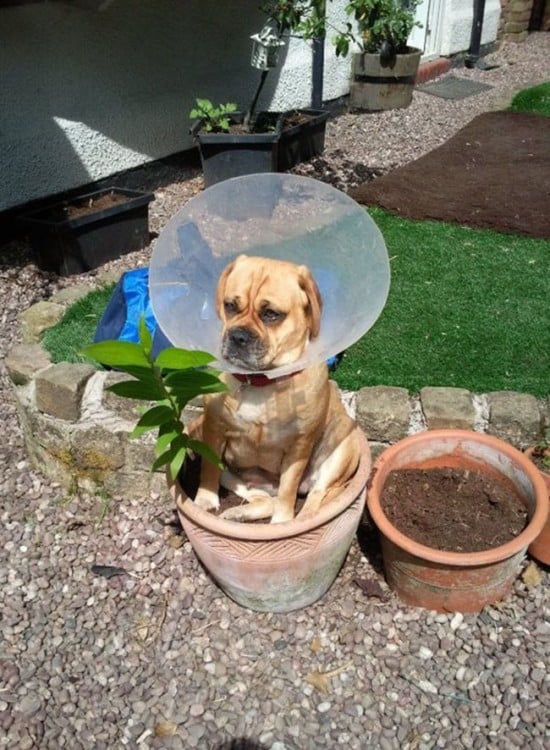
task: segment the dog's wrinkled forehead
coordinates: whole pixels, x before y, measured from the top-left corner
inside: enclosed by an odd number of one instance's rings
[[[299,283],[298,267],[291,263],[247,257],[238,259],[228,275],[225,283],[224,294],[225,299],[240,303],[242,308],[265,302],[293,303],[305,297],[304,292]]]

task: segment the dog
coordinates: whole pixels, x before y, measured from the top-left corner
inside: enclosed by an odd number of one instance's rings
[[[327,363],[319,363],[269,380],[265,372],[298,361],[320,331],[322,299],[312,275],[306,266],[284,261],[241,255],[227,266],[219,278],[216,293],[216,308],[223,325],[221,348],[222,357],[230,364],[253,373],[246,375],[223,373],[222,378],[228,387],[228,391],[205,396],[201,439],[222,458],[228,470],[221,477],[221,484],[241,496],[247,502],[223,511],[222,518],[240,521],[270,519],[273,524],[293,520],[298,494],[306,496],[298,518],[311,516],[342,489],[355,472],[359,462],[359,448],[355,423],[344,409],[335,384],[329,380]],[[219,509],[220,469],[212,462],[203,460],[195,503],[207,511]]]

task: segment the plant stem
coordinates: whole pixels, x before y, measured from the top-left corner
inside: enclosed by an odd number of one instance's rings
[[[262,70],[259,83],[256,90],[255,94],[249,107],[245,115],[243,123],[245,128],[248,130],[253,119],[254,112],[256,107],[259,96],[264,85],[266,80],[267,75],[270,70]]]

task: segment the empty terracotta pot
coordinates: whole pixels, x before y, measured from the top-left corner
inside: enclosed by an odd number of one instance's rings
[[[528,547],[528,551],[530,555],[540,562],[546,565],[550,565],[550,514],[540,533]],[[537,467],[537,469],[542,477],[547,489],[547,502],[550,511],[550,473]],[[525,453],[530,459],[534,449],[535,448],[531,447],[526,449]]]
[[[367,495],[368,510],[380,533],[385,572],[389,586],[407,603],[433,610],[471,612],[479,611],[486,605],[500,600],[510,591],[528,547],[541,532],[548,514],[547,489],[537,469],[524,454],[500,439],[470,430],[431,430],[405,438],[386,450],[375,462]],[[428,469],[438,467],[463,468],[486,472],[512,485],[527,510],[529,522],[523,531],[510,542],[484,551],[468,553],[444,551],[420,544],[400,532],[384,514],[381,503],[382,492],[389,473],[396,469]]]
[[[224,592],[240,605],[258,611],[287,612],[308,606],[323,596],[332,584],[343,564],[357,529],[364,507],[367,481],[371,466],[370,449],[364,434],[358,429],[362,457],[357,472],[339,496],[321,508],[314,517],[280,524],[235,522],[222,519],[198,507],[188,498],[179,482],[172,485],[171,490],[181,523],[197,556]]]

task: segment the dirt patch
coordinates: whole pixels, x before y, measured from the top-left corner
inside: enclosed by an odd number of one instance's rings
[[[380,178],[348,191],[350,196],[363,205],[376,205],[409,219],[432,219],[458,223],[462,225],[542,238],[550,238],[550,221],[548,217],[548,204],[550,197],[550,117],[530,113],[492,112],[478,116],[444,144],[418,159]]]
[[[387,517],[398,530],[420,543],[435,549],[458,552],[478,552],[499,546],[515,538],[525,527],[528,521],[526,509],[513,488],[481,472],[459,469],[443,468],[426,470],[406,469],[391,472],[384,486],[381,499],[381,505]]]

